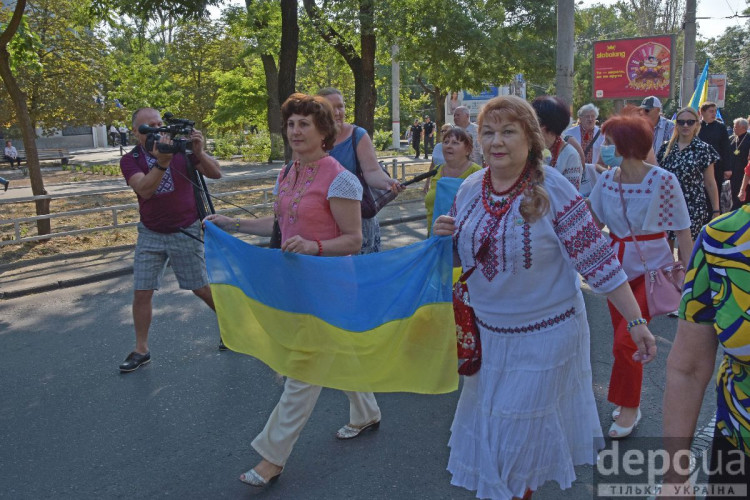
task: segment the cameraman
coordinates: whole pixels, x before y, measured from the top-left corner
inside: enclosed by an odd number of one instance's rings
[[[118,368],[124,373],[130,372],[149,362],[148,334],[152,316],[152,295],[159,285],[168,259],[171,264],[181,289],[191,290],[213,310],[214,305],[206,273],[203,243],[182,233],[181,229],[199,238],[200,232],[200,222],[193,187],[189,180],[185,154],[160,153],[155,142],[151,151],[145,149],[148,134],[139,133],[139,127],[144,124],[154,128],[163,126],[160,113],[152,108],[142,108],[135,111],[132,118],[133,132],[138,144],[120,160],[121,170],[128,184],[137,194],[140,217],[134,260],[134,287],[133,314],[136,339],[135,349]],[[204,139],[200,131],[193,129],[190,138],[193,152],[190,159],[195,168],[208,178],[218,179],[222,176],[218,162],[204,151]],[[169,136],[162,134],[159,143],[172,144]]]

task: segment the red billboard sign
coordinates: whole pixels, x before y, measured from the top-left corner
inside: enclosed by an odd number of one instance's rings
[[[674,70],[674,61],[672,55],[673,35],[657,36],[614,40],[594,41],[593,52],[593,98],[597,100],[608,99],[638,99],[653,95],[660,97],[672,97],[672,77]]]

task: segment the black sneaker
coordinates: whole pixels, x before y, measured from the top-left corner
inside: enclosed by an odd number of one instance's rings
[[[9,182],[6,182],[4,185],[4,191],[6,191],[7,192],[9,184]]]
[[[228,350],[228,347],[223,343],[223,339],[220,338],[219,347],[218,345],[219,351],[224,351]]]
[[[136,370],[142,365],[149,363],[151,360],[150,352],[143,354],[138,353],[134,351],[128,355],[126,359],[119,367],[120,373],[128,373]]]

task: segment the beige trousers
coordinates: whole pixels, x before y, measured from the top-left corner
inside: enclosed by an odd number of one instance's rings
[[[263,458],[275,465],[284,466],[303,428],[311,415],[321,391],[322,387],[313,385],[291,378],[287,377],[282,395],[279,402],[274,409],[261,433],[252,441],[251,445]],[[365,393],[344,391],[350,402],[350,417],[349,424],[356,426],[362,426],[373,421],[379,421],[382,416],[373,393]]]

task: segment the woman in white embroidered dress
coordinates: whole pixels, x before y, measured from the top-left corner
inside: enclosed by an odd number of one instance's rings
[[[667,230],[674,231],[681,249],[686,249],[680,254],[686,269],[693,244],[690,231],[691,221],[679,182],[674,174],[646,162],[653,140],[653,129],[644,118],[636,116],[616,116],[605,122],[602,128],[605,139],[600,155],[608,165],[619,166],[603,173],[589,198],[591,209],[600,228],[606,224],[612,244],[627,275],[631,287],[647,320],[651,318],[648,312],[643,265],[631,236],[631,227],[649,269],[657,269],[674,261],[667,237]],[[631,357],[637,349],[629,337],[626,327],[627,322],[610,303],[610,311],[614,332],[613,354],[615,359],[611,372],[608,400],[616,405],[613,415],[614,422],[609,431],[610,438],[622,438],[628,436],[641,419],[640,403],[643,367]],[[627,220],[625,220],[620,192],[621,183],[626,206]]]
[[[544,96],[535,98],[532,104],[539,123],[546,148],[550,151],[551,157],[549,164],[560,172],[576,189],[580,189],[583,172],[583,164],[581,160],[581,155],[573,145],[563,140],[562,134],[570,122],[570,112],[567,105],[557,97],[551,96]]]
[[[525,100],[514,96],[501,96],[490,101],[479,115],[479,132],[488,168],[467,178],[459,190],[450,216],[440,216],[433,227],[436,235],[454,235],[456,256],[465,270],[474,265],[478,248],[487,242],[487,249],[467,283],[471,305],[475,310],[482,343],[482,365],[477,374],[466,378],[451,429],[449,470],[452,474],[452,484],[476,491],[479,498],[506,499],[530,496],[530,492],[551,479],[568,489],[575,478],[574,465],[596,462],[596,449],[604,446],[594,398],[589,352],[589,331],[578,273],[584,276],[593,290],[607,294],[631,323],[631,332],[642,362],[652,361],[656,353],[655,340],[647,328],[616,256],[592,219],[584,200],[559,172],[542,164],[543,138],[533,110]]]

